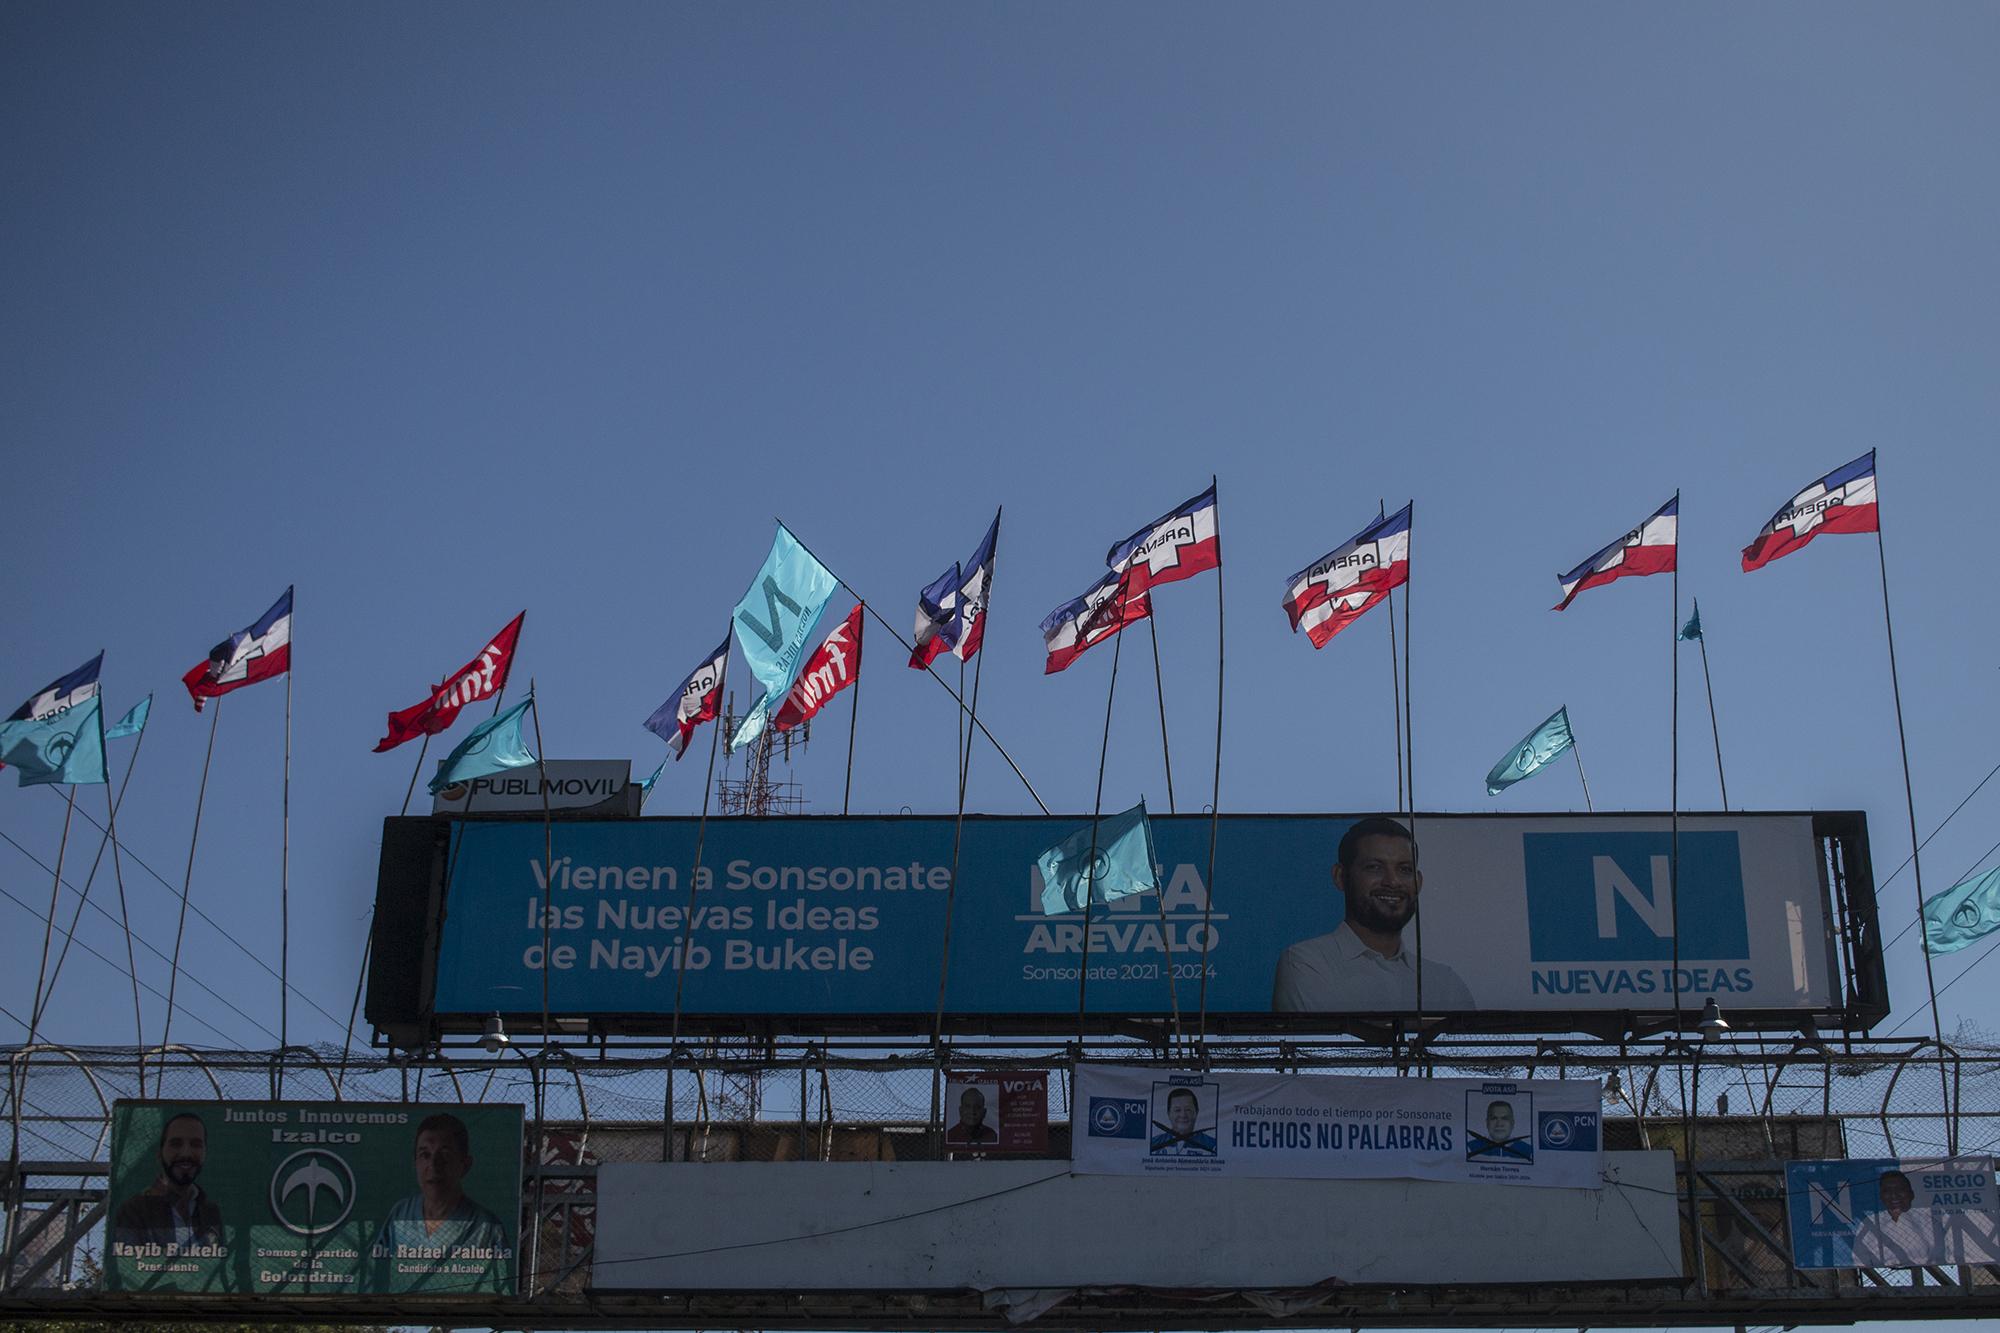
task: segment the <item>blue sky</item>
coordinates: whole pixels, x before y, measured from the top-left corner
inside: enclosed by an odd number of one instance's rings
[[[207,733],[176,678],[296,583],[291,974],[303,994],[344,1021],[374,881],[380,819],[399,805],[414,753],[370,754],[383,722],[527,607],[519,680],[536,677],[552,756],[659,758],[639,723],[715,640],[781,517],[892,620],[1007,507],[980,711],[1054,807],[1089,808],[1109,652],[1044,680],[1036,621],[1096,577],[1106,545],[1219,476],[1228,613],[1224,809],[1361,811],[1394,801],[1386,632],[1377,615],[1315,654],[1279,610],[1284,578],[1402,499],[1415,499],[1415,791],[1424,809],[1571,809],[1582,797],[1560,770],[1492,800],[1480,779],[1507,744],[1566,702],[1602,808],[1666,807],[1670,591],[1662,577],[1596,589],[1556,616],[1557,575],[1682,490],[1682,597],[1702,599],[1732,798],[1754,809],[1862,808],[1885,870],[1908,851],[1873,541],[1839,536],[1748,577],[1736,554],[1794,489],[1877,448],[1919,821],[1927,831],[1992,767],[2000,646],[1990,612],[1996,328],[1995,10],[1980,5],[1526,6],[91,6],[15,4],[0,14],[0,279],[14,576],[0,587],[9,641],[0,693],[21,696],[104,647],[110,708],[160,694],[120,828],[132,849],[178,887]],[[249,949],[195,920],[187,947],[202,980],[175,1032],[201,1044],[265,1045],[274,1008],[283,686],[262,684],[224,702],[192,898]],[[951,703],[877,636],[863,676],[856,809],[950,809]],[[1199,808],[1212,758],[1216,592],[1210,579],[1164,589],[1157,600],[1179,798]],[[26,1015],[50,880],[23,852],[0,845],[0,883],[35,911],[0,903],[5,1008]],[[1151,683],[1121,674],[1106,802],[1164,795]],[[49,1035],[77,1042],[130,1040],[129,991],[106,963],[72,956]],[[2000,837],[1997,783],[1931,845],[1925,885],[1941,889]],[[1697,658],[1683,649],[1683,804],[1717,804]],[[846,704],[792,769],[814,810],[839,809]],[[7,788],[0,830],[46,861],[57,851],[63,803]],[[134,923],[170,948],[174,895],[128,864]],[[1032,808],[1007,769],[982,750],[970,778],[975,810]],[[1944,997],[1946,1027],[1992,1012],[2000,969],[1990,964]],[[663,779],[652,813],[698,809],[701,750]],[[1914,934],[1890,955],[1899,1017],[1923,995]],[[337,1024],[295,999],[291,1036],[334,1039]],[[81,939],[122,958],[116,926],[87,912]],[[1892,930],[1915,912],[1907,874],[1885,896]],[[69,869],[97,847],[79,824]]]

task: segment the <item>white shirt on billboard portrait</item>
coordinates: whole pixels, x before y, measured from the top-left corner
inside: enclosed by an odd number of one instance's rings
[[[1416,1012],[1418,968],[1413,950],[1404,945],[1387,957],[1366,944],[1345,920],[1335,931],[1293,944],[1282,953],[1275,973],[1272,1006],[1275,1012],[1335,1013]],[[1427,957],[1422,963],[1423,1007],[1427,1012],[1470,1011],[1475,1007],[1470,991],[1452,967]]]

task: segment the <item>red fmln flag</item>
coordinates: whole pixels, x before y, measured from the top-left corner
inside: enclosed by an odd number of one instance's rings
[[[861,665],[863,608],[857,604],[801,668],[800,675],[770,724],[774,731],[782,732],[798,725],[814,716],[837,693],[855,683]]]
[[[183,680],[197,712],[202,711],[206,700],[289,671],[290,633],[292,623],[293,591],[289,586],[285,594],[256,622],[212,647],[207,659],[184,674]]]
[[[438,734],[450,727],[464,706],[494,696],[505,688],[525,610],[494,636],[475,658],[433,687],[430,698],[415,706],[387,714],[387,734],[373,749],[383,753],[419,736]]]

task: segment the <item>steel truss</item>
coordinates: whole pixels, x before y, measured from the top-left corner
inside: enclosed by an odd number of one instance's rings
[[[1034,1317],[1036,1327],[1092,1329],[1749,1325],[2000,1316],[2000,1271],[1989,1267],[1811,1272],[1792,1267],[1782,1195],[1786,1160],[1843,1156],[1990,1156],[2000,1142],[2000,1047],[1968,1043],[1745,1035],[1712,1041],[1471,1040],[1395,1033],[1387,1043],[1234,1040],[1176,1049],[1167,1040],[964,1044],[936,1048],[889,1041],[707,1043],[663,1047],[581,1040],[532,1050],[441,1049],[387,1060],[308,1048],[255,1052],[50,1046],[6,1049],[0,1104],[10,1148],[1,1176],[0,1318],[391,1323],[544,1328],[993,1329],[1009,1326],[1008,1314],[982,1293],[962,1291],[831,1293],[784,1290],[779,1274],[770,1292],[597,1293],[590,1285],[598,1165],[608,1161],[925,1159],[943,1156],[939,1087],[952,1070],[1052,1069],[1052,1138],[1061,1143],[1070,1074],[1084,1061],[1425,1077],[1594,1077],[1606,1080],[1609,1146],[1671,1148],[1681,1164],[1684,1278],[1680,1283],[1519,1287],[1324,1287],[1291,1291],[1077,1289]],[[522,1292],[514,1297],[153,1296],[100,1291],[92,1277],[106,1219],[110,1104],[141,1094],[198,1100],[272,1100],[285,1097],[391,1103],[511,1101],[544,1108],[523,1173]]]

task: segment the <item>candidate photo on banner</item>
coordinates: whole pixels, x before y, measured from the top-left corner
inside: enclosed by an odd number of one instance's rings
[[[1153,1084],[1150,1104],[1152,1133],[1148,1145],[1148,1155],[1155,1158],[1214,1158],[1217,1154],[1219,1114],[1219,1088],[1215,1083],[1177,1079]]]
[[[1497,1094],[1475,1090],[1467,1092],[1464,1131],[1467,1160],[1487,1159],[1532,1163],[1535,1120],[1532,1093]]]
[[[1997,1197],[1992,1157],[1948,1159],[1857,1159],[1787,1163],[1787,1199],[1795,1264],[1801,1269],[1872,1268],[1912,1268],[1946,1264],[1989,1264],[2000,1262],[2000,1201]]]
[[[996,1078],[961,1082],[955,1080],[947,1084],[946,1101],[947,1112],[955,1111],[955,1119],[947,1126],[944,1138],[945,1145],[952,1148],[991,1149],[998,1147],[1000,1135],[997,1123],[1001,1104],[1000,1084]]]

